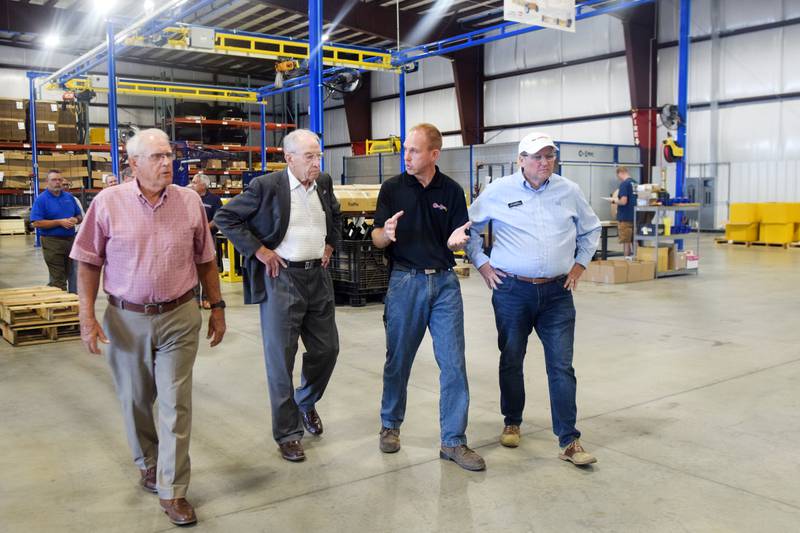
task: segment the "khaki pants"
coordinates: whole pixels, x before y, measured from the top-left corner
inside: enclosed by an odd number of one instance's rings
[[[66,291],[68,278],[73,267],[73,263],[69,256],[74,239],[74,237],[51,237],[41,236],[42,253],[49,272],[49,286],[56,287]],[[76,287],[70,287],[71,292],[77,293]]]
[[[202,319],[196,303],[192,300],[170,312],[158,315],[147,315],[124,310],[109,305],[104,316],[104,329],[110,341],[106,354],[121,405],[127,437],[135,463],[141,470],[157,465],[157,484],[159,497],[163,499],[182,498],[186,496],[190,477],[189,447],[191,423],[192,370],[199,342],[199,333]],[[158,423],[154,420],[153,409],[158,401]]]

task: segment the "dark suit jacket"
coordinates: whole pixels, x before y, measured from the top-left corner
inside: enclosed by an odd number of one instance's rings
[[[266,271],[264,264],[256,258],[255,254],[262,244],[273,251],[284,238],[288,228],[291,202],[288,173],[286,169],[257,177],[250,182],[245,190],[218,210],[214,218],[214,222],[221,232],[230,240],[242,256],[244,272],[244,299],[246,304],[259,303],[266,299],[265,279]],[[326,216],[327,230],[326,243],[335,247],[341,238],[341,220],[340,205],[333,193],[333,185],[331,177],[323,172],[316,181],[318,194]]]

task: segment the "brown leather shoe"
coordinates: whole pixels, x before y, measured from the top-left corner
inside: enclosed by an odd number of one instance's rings
[[[140,484],[144,490],[153,493],[157,493],[156,470],[156,465],[143,470],[140,469]]]
[[[159,501],[162,509],[168,517],[171,522],[176,525],[185,525],[192,524],[197,522],[197,517],[191,504],[184,498],[178,498],[176,499],[160,499]]]
[[[302,413],[302,421],[305,428],[311,435],[318,436],[323,433],[323,426],[320,418],[316,410],[313,408],[308,411]]]
[[[585,450],[581,445],[578,439],[575,439],[572,443],[562,450],[559,456],[560,459],[571,462],[576,465],[582,466],[598,462],[596,458]]]
[[[379,439],[379,449],[384,453],[395,453],[400,450],[401,445],[399,436],[400,432],[399,428],[392,428],[382,427]]]
[[[515,448],[519,446],[521,436],[520,433],[520,427],[517,425],[506,425],[501,435],[500,440],[501,444],[506,447]]]
[[[305,460],[305,456],[303,446],[299,440],[295,440],[279,443],[279,449],[283,458],[292,462],[300,462]]]

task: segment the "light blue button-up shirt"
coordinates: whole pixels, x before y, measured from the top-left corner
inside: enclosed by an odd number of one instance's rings
[[[534,278],[556,277],[568,273],[575,263],[587,266],[596,252],[601,229],[600,221],[586,200],[577,184],[554,173],[539,189],[534,189],[524,178],[520,171],[490,183],[469,208],[470,219],[473,223],[466,251],[473,264],[479,268],[489,260],[492,267],[511,274]],[[490,258],[484,253],[480,232],[492,220],[494,240]]]

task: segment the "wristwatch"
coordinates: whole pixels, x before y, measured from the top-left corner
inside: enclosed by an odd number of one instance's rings
[[[224,300],[219,300],[218,302],[212,303],[210,304],[209,308],[211,309],[215,309],[219,308],[220,309],[224,309],[226,308],[226,304]]]

